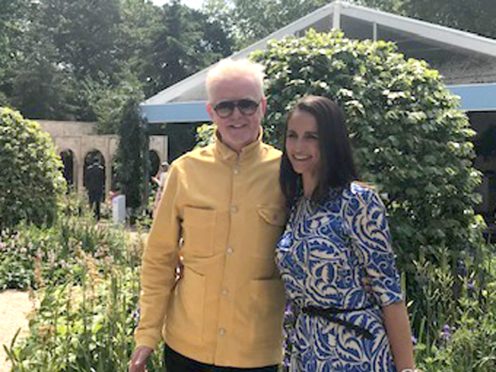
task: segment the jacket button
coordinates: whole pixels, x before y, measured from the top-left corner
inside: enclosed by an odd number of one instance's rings
[[[227,254],[231,255],[233,252],[233,248],[232,247],[228,247],[226,251],[227,253]]]
[[[233,213],[233,214],[238,212],[238,207],[234,205],[232,205],[230,209],[231,213]]]
[[[220,328],[219,330],[219,334],[220,336],[224,336],[226,332],[227,331],[223,328]]]

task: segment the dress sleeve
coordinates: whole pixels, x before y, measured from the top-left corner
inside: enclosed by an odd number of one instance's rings
[[[395,256],[391,246],[391,237],[387,220],[385,206],[377,194],[371,189],[360,188],[360,190],[352,193],[345,211],[345,215],[354,251],[358,259],[359,264],[363,266],[374,296],[378,304],[386,306],[403,300],[399,273],[396,267]]]

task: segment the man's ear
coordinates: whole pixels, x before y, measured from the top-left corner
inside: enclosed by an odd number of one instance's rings
[[[214,110],[211,104],[209,103],[211,102],[207,102],[206,105],[206,110],[212,122],[214,122]]]
[[[261,103],[261,108],[262,112],[261,110],[263,116],[265,115],[267,107],[267,99],[264,95],[264,97],[262,97],[261,101],[260,105]]]

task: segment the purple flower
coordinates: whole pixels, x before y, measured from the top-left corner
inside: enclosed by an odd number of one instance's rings
[[[445,342],[449,341],[452,335],[452,328],[447,324],[446,323],[443,327],[440,335],[441,339],[445,341]]]
[[[412,344],[415,345],[416,345],[418,341],[416,337],[413,335],[411,337]]]
[[[138,325],[140,318],[140,308],[138,307],[132,314],[131,316],[135,327]]]
[[[474,291],[475,289],[475,285],[474,280],[473,282],[472,280],[468,282],[467,285],[467,289],[470,291]]]

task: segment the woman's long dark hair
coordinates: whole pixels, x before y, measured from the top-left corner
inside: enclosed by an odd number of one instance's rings
[[[284,143],[286,143],[287,129],[287,124],[295,111],[302,111],[310,114],[316,119],[320,154],[320,166],[318,172],[318,183],[310,199],[317,203],[324,200],[329,194],[329,188],[344,188],[358,178],[354,164],[352,151],[345,123],[343,111],[334,101],[322,96],[305,96],[298,101],[287,116]],[[282,191],[289,205],[294,203],[295,199],[301,195],[303,191],[301,176],[294,171],[284,146],[281,163],[279,179]]]

